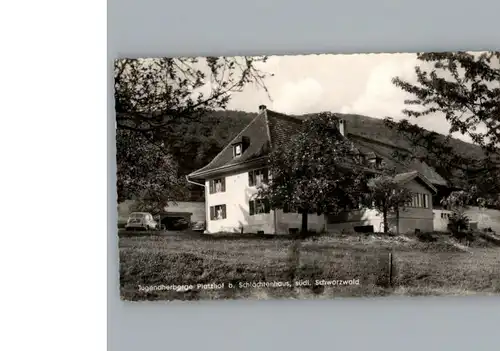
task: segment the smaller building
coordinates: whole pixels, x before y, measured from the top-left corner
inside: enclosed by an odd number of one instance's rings
[[[189,225],[194,222],[203,222],[206,220],[205,211],[205,202],[183,201],[179,201],[177,202],[170,202],[163,210],[159,212],[160,222],[168,229],[179,228],[185,228],[187,225],[179,225],[178,222],[185,222]],[[118,223],[119,227],[124,225],[126,222],[130,213],[134,212],[134,200],[128,200],[118,204]]]
[[[412,191],[413,197],[411,203],[399,210],[399,217],[394,213],[389,213],[387,218],[390,231],[395,232],[406,233],[413,232],[417,229],[424,232],[433,230],[433,213],[432,198],[436,193],[436,189],[425,176],[416,171],[395,175],[396,182]],[[351,231],[383,232],[383,215],[374,209],[360,209],[360,210],[343,213],[336,215],[327,215],[327,229],[332,232]],[[399,229],[398,226],[398,217],[399,219]]]

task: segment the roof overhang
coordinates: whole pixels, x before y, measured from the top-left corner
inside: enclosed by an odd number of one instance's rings
[[[187,217],[192,216],[193,213],[191,212],[174,211],[170,211],[166,210],[168,211],[163,211],[159,214],[163,217]]]
[[[203,180],[211,178],[229,173],[233,173],[257,167],[261,167],[267,165],[268,161],[268,156],[265,156],[246,161],[233,164],[227,165],[214,169],[206,170],[201,169],[191,173],[186,177],[197,180]]]
[[[434,195],[437,194],[437,190],[435,186],[430,182],[428,178],[425,177],[425,176],[418,172],[414,171],[412,175],[404,178],[403,180],[397,182],[401,185],[403,185],[409,183],[410,181],[418,179],[432,191]]]

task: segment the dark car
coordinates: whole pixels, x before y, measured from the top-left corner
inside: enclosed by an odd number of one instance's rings
[[[189,221],[183,218],[179,218],[172,221],[171,228],[173,230],[184,230],[189,228]]]

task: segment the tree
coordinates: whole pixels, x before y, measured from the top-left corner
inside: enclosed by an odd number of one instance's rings
[[[128,130],[118,129],[116,137],[117,153],[117,187],[118,203],[131,198],[136,200],[135,209],[156,213],[166,206],[169,202],[185,196],[184,191],[185,181],[178,176],[175,162],[164,145],[146,141],[143,136]]]
[[[467,209],[469,209],[471,205],[476,205],[481,208],[485,205],[485,199],[481,197],[478,197],[478,192],[476,187],[467,190],[453,191],[446,197],[441,200],[441,204],[447,209],[451,211],[452,213],[449,219],[450,228],[453,233],[457,233],[466,229],[470,220],[466,213]]]
[[[395,181],[394,177],[387,175],[382,175],[369,180],[368,185],[369,190],[366,194],[367,205],[378,210],[383,216],[384,233],[389,232],[388,217],[389,213],[396,213],[397,229],[397,233],[399,236],[399,219],[400,211],[404,209],[407,204],[411,202],[412,198],[412,194],[410,190],[402,186]]]
[[[484,195],[491,195],[489,202],[495,201],[500,190],[500,52],[489,52],[478,54],[457,52],[455,53],[420,53],[416,55],[421,64],[415,68],[417,83],[413,84],[399,77],[393,79],[394,84],[411,95],[412,99],[404,101],[410,108],[403,110],[403,114],[411,118],[433,115],[437,118],[443,118],[450,124],[449,135],[445,137],[434,132],[429,132],[410,123],[407,119],[397,122],[386,119],[388,127],[394,128],[407,137],[417,151],[415,156],[424,159],[434,166],[443,170],[451,170],[455,178],[464,178],[466,183],[461,186],[479,185]],[[484,157],[478,159],[459,154],[451,143],[451,133],[460,133],[471,138],[472,142],[481,147],[484,152]]]
[[[268,61],[266,56],[255,57],[228,57],[124,59],[115,61],[115,106],[118,127],[138,132],[148,137],[157,137],[172,131],[173,126],[199,119],[199,117],[214,109],[225,109],[233,93],[240,92],[247,85],[253,83],[267,91],[264,81],[268,74],[259,69],[259,65]]]
[[[226,107],[233,93],[239,92],[247,85],[253,83],[267,91],[263,80],[269,75],[259,69],[259,65],[267,61],[267,57],[210,57],[201,59],[189,58],[122,59],[115,62],[115,104],[117,128],[117,139],[118,195],[119,201],[132,197],[144,202],[148,207],[155,203],[162,204],[183,192],[189,185],[178,177],[177,166],[181,163],[181,170],[185,171],[186,165],[195,163],[199,154],[209,153],[213,154],[216,141],[208,135],[206,124],[211,122],[208,114],[212,111]],[[183,150],[184,157],[175,159],[171,155],[178,156],[179,150]]]
[[[341,136],[337,128],[338,119],[333,114],[326,112],[304,121],[302,126],[295,136],[290,136],[289,141],[280,145],[276,145],[272,150],[269,159],[270,178],[267,184],[259,189],[258,197],[267,199],[272,209],[284,209],[297,210],[302,216],[301,234],[305,235],[308,230],[307,215],[313,213],[322,214],[327,213],[336,214],[358,208],[366,185],[364,172],[360,172],[362,161],[353,145],[346,139]]]

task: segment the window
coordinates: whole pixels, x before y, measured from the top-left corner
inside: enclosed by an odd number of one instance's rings
[[[266,169],[257,169],[259,170],[254,170],[249,172],[249,186],[251,187],[255,186],[259,186],[263,184],[268,182],[268,170]]]
[[[211,206],[210,209],[210,220],[219,220],[226,219],[226,205],[217,205],[215,206]]]
[[[209,182],[209,188],[210,194],[222,192],[225,192],[225,178],[219,178],[221,179],[217,179],[211,180]]]
[[[413,194],[411,203],[409,205],[410,207],[419,208],[429,208],[429,195],[427,194],[416,193],[414,194]]]
[[[249,201],[249,214],[252,215],[266,213],[270,213],[270,205],[268,200],[266,199],[256,199],[258,200],[253,200]]]
[[[233,148],[234,157],[238,157],[241,156],[242,152],[242,144],[240,143],[236,144],[235,144]]]

